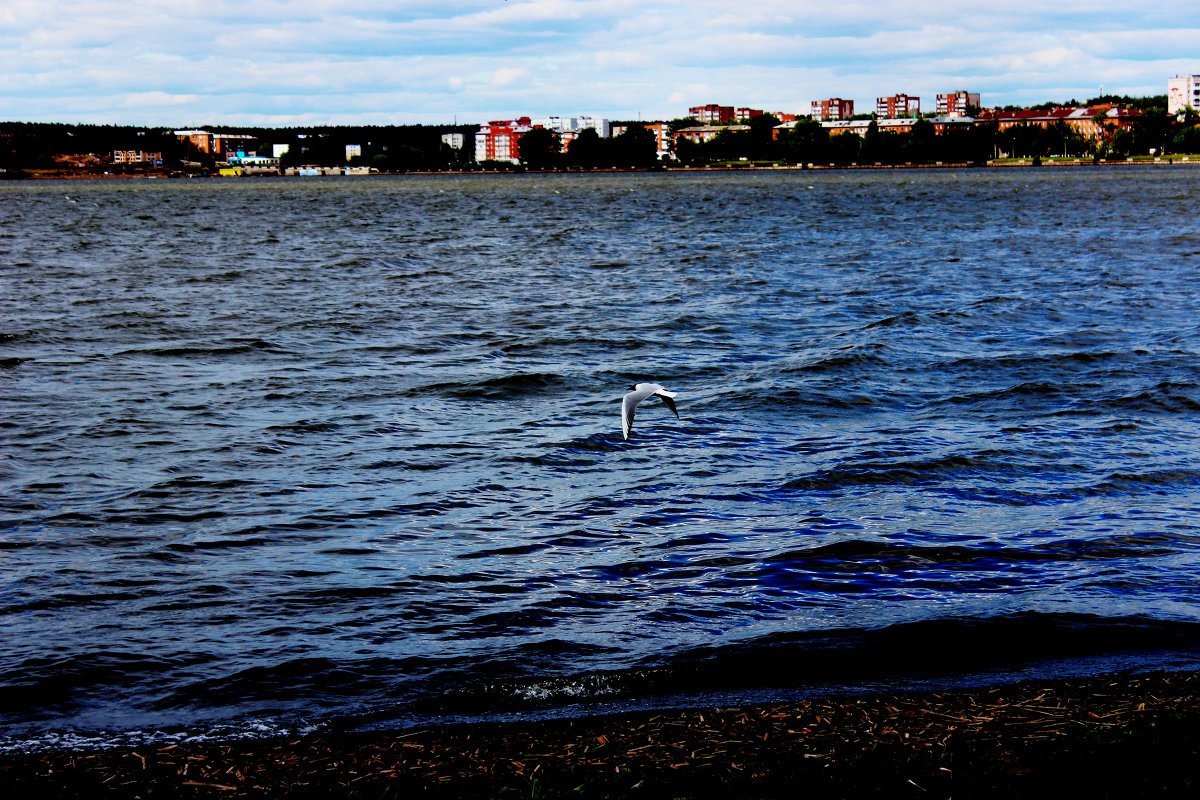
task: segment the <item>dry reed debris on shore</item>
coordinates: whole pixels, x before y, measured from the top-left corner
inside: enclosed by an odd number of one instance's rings
[[[158,748],[0,757],[0,783],[9,798],[353,797],[358,798],[453,797],[1102,797],[1197,796],[1200,792],[1200,673],[1188,672],[1025,683],[988,689],[815,699],[783,704],[679,710],[532,723],[460,725],[411,731],[362,734],[322,734],[291,739],[174,745]]]

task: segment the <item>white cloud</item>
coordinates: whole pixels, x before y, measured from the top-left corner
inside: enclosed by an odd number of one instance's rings
[[[500,87],[506,87],[519,82],[527,81],[530,76],[529,70],[521,68],[513,68],[507,67],[493,71],[490,82],[493,86]]]
[[[121,105],[126,108],[154,108],[166,106],[178,106],[192,104],[198,100],[200,96],[193,94],[173,94],[157,91],[130,94],[126,96]]]
[[[642,51],[620,50],[602,50],[594,53],[592,58],[596,67],[600,69],[614,69],[618,70],[641,69],[652,69],[655,65],[655,59],[649,54]]]
[[[182,118],[227,121],[323,119],[336,122],[480,120],[522,114],[594,112],[616,117],[673,117],[706,102],[801,111],[815,97],[848,96],[870,108],[876,96],[902,91],[921,95],[930,107],[935,93],[961,87],[980,92],[987,103],[1026,102],[1092,94],[1102,81],[1109,92],[1161,93],[1173,73],[1200,71],[1194,45],[1200,32],[1169,8],[1150,7],[1130,16],[1125,0],[1061,0],[1051,6],[1029,0],[887,0],[818,3],[807,0],[746,0],[736,6],[712,0],[144,0],[135,5],[113,0],[7,0],[0,8],[0,107],[7,118],[176,124]]]

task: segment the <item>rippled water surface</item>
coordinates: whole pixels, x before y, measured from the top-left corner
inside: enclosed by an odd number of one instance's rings
[[[877,172],[29,183],[0,186],[0,743],[55,743],[165,731],[239,733],[324,723],[352,727],[593,710],[1188,664],[1200,658],[1200,170]],[[620,435],[619,400],[629,385],[649,379],[678,392],[679,420],[655,399],[644,402],[629,442]]]

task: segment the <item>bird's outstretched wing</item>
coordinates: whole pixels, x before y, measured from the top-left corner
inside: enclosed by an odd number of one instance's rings
[[[624,396],[622,404],[622,428],[624,440],[628,440],[632,427],[635,416],[635,409],[640,399],[634,391]]]
[[[661,398],[665,405],[674,413],[677,418],[680,417],[676,408],[675,402],[672,396],[662,392],[656,392],[655,396]]]

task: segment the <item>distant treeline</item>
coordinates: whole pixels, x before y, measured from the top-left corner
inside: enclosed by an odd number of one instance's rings
[[[201,128],[215,134],[239,134],[254,137],[245,150],[271,156],[275,144],[289,147],[280,160],[283,166],[306,164],[333,166],[347,165],[346,145],[360,145],[362,152],[348,163],[376,167],[382,171],[455,170],[473,161],[475,125],[333,126],[270,128],[212,125]],[[103,125],[0,122],[0,167],[11,169],[49,169],[57,166],[56,155],[111,155],[112,151],[129,150],[162,153],[165,167],[178,170],[197,166],[211,170],[216,158],[174,135],[174,129]],[[466,144],[460,150],[442,143],[443,133],[462,133]]]

